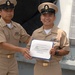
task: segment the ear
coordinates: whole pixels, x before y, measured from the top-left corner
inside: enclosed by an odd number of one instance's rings
[[[56,16],[55,15],[54,20],[56,20]]]
[[[0,18],[1,16],[2,10],[0,10]]]
[[[42,20],[42,18],[41,20],[42,16],[41,14],[40,19],[41,22]]]
[[[1,15],[1,10],[0,12],[0,17]]]

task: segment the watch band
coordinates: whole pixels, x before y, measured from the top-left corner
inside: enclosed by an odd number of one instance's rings
[[[56,50],[55,53],[56,56],[60,56],[59,52]]]

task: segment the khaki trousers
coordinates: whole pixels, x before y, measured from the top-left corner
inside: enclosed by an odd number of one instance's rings
[[[62,75],[61,67],[60,66],[59,62],[52,62],[48,64],[50,65],[46,66],[41,65],[44,63],[41,63],[37,62],[34,67],[34,75]]]
[[[17,62],[15,58],[16,57],[8,58],[4,57],[0,57],[0,75],[18,75],[18,67]]]

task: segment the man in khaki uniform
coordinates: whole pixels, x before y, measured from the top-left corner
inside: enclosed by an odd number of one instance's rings
[[[34,75],[62,75],[61,67],[60,66],[59,62],[62,58],[63,56],[68,54],[69,52],[69,42],[66,36],[66,33],[65,32],[54,25],[55,18],[55,14],[58,10],[57,6],[54,4],[49,2],[45,2],[41,4],[38,6],[39,13],[40,11],[41,15],[41,18],[40,16],[41,21],[43,24],[43,26],[35,30],[33,33],[29,43],[28,42],[28,46],[30,46],[32,40],[37,39],[38,40],[53,41],[54,43],[54,45],[50,52],[50,53],[52,56],[50,61],[48,62],[44,60],[38,59],[36,57],[36,61],[37,61],[34,67]]]
[[[11,20],[13,18],[15,5],[17,4],[16,0],[0,0],[0,17],[1,15],[0,22],[0,75],[18,75],[18,67],[17,62],[14,55],[16,53],[14,52],[19,52],[23,53],[24,56],[29,57],[28,52],[26,48],[18,47],[19,43],[19,41],[27,43],[30,37],[21,25]]]

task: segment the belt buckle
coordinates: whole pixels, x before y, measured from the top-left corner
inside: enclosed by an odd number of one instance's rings
[[[11,59],[11,55],[7,55],[8,60],[10,57]]]
[[[44,68],[45,67],[48,66],[48,63],[43,63]]]

